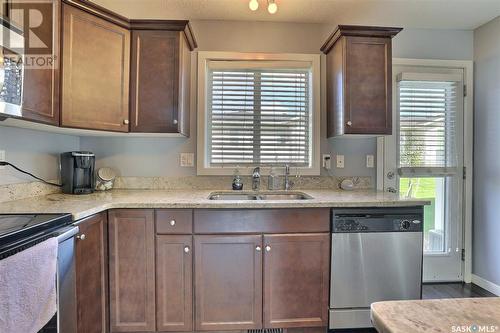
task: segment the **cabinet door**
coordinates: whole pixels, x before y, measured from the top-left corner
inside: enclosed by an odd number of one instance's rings
[[[88,218],[79,223],[80,232],[76,244],[76,284],[77,306],[77,333],[103,333],[107,332],[107,283],[108,279],[107,232],[107,216],[104,212]]]
[[[132,36],[131,96],[131,132],[179,133],[179,126],[178,110],[179,104],[179,81],[180,32],[172,31],[133,31]]]
[[[109,256],[110,282],[110,310],[111,332],[148,332],[155,331],[156,326],[155,317],[155,287],[154,214],[153,210],[146,210],[134,209],[128,210],[109,210]]]
[[[156,293],[157,297],[157,330],[165,332],[177,332],[192,331],[193,322],[192,299],[192,236],[181,236],[159,235],[156,239],[156,269],[157,289]]]
[[[354,37],[346,37],[345,49],[345,86],[345,134],[392,134],[392,77],[391,73],[392,61],[391,38]]]
[[[264,235],[264,328],[313,327],[323,327],[328,325],[329,260],[330,238],[328,233],[320,234],[296,234]]]
[[[63,24],[62,97],[61,110],[62,126],[90,129],[128,132],[129,97],[130,31],[66,4],[63,4]]]
[[[31,33],[25,35],[25,52],[26,58],[24,74],[24,83],[22,113],[24,119],[36,121],[59,126],[59,59],[60,1],[13,1],[7,3],[5,15],[14,23]],[[41,19],[38,25],[37,19]]]
[[[211,331],[257,329],[262,328],[262,263],[261,236],[254,235],[244,236],[195,236],[195,272],[196,330]]]

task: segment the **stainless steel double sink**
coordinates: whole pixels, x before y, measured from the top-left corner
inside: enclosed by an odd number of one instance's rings
[[[261,201],[272,200],[307,200],[312,199],[312,197],[302,192],[280,191],[282,192],[242,192],[238,193],[234,192],[214,192],[209,195],[209,200],[235,200],[256,201],[263,200]]]

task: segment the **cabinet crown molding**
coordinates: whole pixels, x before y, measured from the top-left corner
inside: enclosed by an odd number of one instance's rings
[[[334,31],[327,39],[320,49],[324,54],[328,54],[331,49],[336,42],[343,36],[366,37],[371,37],[392,38],[398,34],[404,28],[392,27],[363,26],[353,25],[338,25]]]
[[[63,0],[64,3],[68,4],[92,14],[128,30],[158,30],[181,31],[184,33],[190,49],[192,51],[198,46],[190,24],[188,20],[171,20],[149,19],[130,19],[92,2],[88,0]]]

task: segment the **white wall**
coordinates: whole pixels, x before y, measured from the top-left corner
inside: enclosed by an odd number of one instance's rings
[[[404,29],[393,39],[393,56],[400,58],[438,59],[453,60],[473,60],[473,31],[463,30],[446,30],[424,29]]]
[[[498,143],[500,139],[500,17],[479,28],[474,32],[475,89],[475,109],[474,114],[475,118],[474,139],[474,185],[473,248],[473,274],[500,286],[500,210],[499,206],[500,198],[500,156],[498,152]]]
[[[7,150],[7,158],[44,177],[55,178],[57,174],[57,160],[56,155],[63,151],[80,149],[93,151],[98,155],[97,165],[115,167],[124,176],[156,176],[195,175],[195,168],[179,168],[179,152],[195,152],[196,142],[196,102],[193,94],[190,138],[107,138],[76,137],[0,127],[0,150]],[[330,25],[256,22],[210,21],[196,21],[192,23],[199,46],[199,50],[210,51],[275,52],[319,53],[319,48],[334,27]],[[471,31],[413,30],[405,29],[393,41],[393,56],[398,57],[446,59],[472,59],[473,49],[473,35]],[[375,169],[366,169],[365,164],[365,154],[376,154],[375,139],[329,139],[323,138],[321,142],[321,153],[339,153],[345,155],[345,169],[332,169],[331,174],[342,176],[370,176],[375,178]],[[0,171],[0,184],[23,181],[28,179],[8,171]],[[326,123],[323,118],[322,137],[324,137]],[[195,92],[197,81],[193,80],[192,87]],[[193,54],[193,66],[196,65],[196,54]],[[326,113],[323,106],[323,117]],[[325,96],[324,90],[322,100]]]
[[[194,21],[192,25],[198,44],[198,51],[226,51],[249,52],[292,53],[319,53],[319,49],[326,37],[323,25],[309,24],[254,22],[218,21]],[[100,157],[97,162],[98,166],[111,166],[120,170],[120,174],[126,176],[160,176],[193,175],[197,174],[195,168],[179,168],[179,152],[196,152],[196,101],[193,97],[191,104],[191,135],[189,139],[152,138],[147,139],[127,138],[81,138],[82,149],[94,151]],[[326,113],[324,99],[325,95],[323,90],[322,106],[321,153],[339,153],[345,155],[345,169],[334,169],[331,173],[340,176],[366,176],[375,177],[375,168],[366,169],[365,154],[375,154],[375,140],[369,139],[346,140],[340,139],[326,139]],[[196,92],[196,81],[194,76],[192,88]],[[192,65],[196,66],[196,53],[194,53]]]
[[[80,141],[79,137],[35,131],[31,130],[0,126],[0,150],[6,151],[6,160],[25,170],[45,179],[52,180],[58,179],[59,175],[59,154],[68,151],[79,150],[80,146]],[[15,183],[34,181],[35,180],[18,172],[7,166],[6,168],[0,171],[0,185]]]
[[[319,48],[335,27],[315,24],[220,21],[194,21],[192,25],[199,46],[197,50],[206,51],[272,52],[293,53],[319,53]],[[99,157],[98,166],[111,166],[119,169],[122,175],[129,176],[195,175],[195,168],[179,168],[178,152],[196,152],[196,102],[193,98],[192,105],[191,137],[187,139],[175,139],[163,138],[159,139],[113,138],[81,138],[82,149],[94,151]],[[399,57],[445,59],[472,59],[473,49],[473,33],[469,31],[404,30],[394,41],[393,56]],[[331,169],[331,174],[339,176],[370,176],[375,180],[376,170],[366,168],[365,154],[376,154],[376,140],[368,138],[358,139],[326,139],[325,93],[323,84],[322,100],[323,110],[321,153],[345,154],[345,169]]]

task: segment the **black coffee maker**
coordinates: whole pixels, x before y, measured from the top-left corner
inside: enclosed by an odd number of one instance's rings
[[[63,193],[70,194],[89,194],[94,192],[95,180],[95,155],[90,152],[85,152],[68,152],[61,154],[61,177]]]

